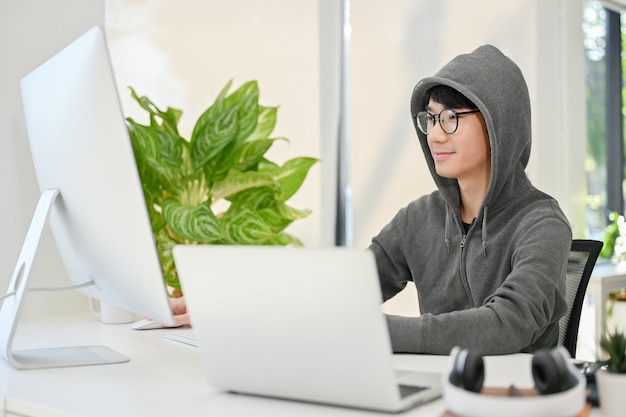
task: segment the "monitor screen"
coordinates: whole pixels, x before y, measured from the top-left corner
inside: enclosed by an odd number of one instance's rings
[[[36,176],[42,193],[54,188],[59,191],[50,209],[48,220],[69,280],[86,295],[115,305],[129,311],[169,324],[173,321],[156,246],[127,127],[123,116],[103,31],[100,27],[94,27],[24,78],[21,83],[25,119]]]

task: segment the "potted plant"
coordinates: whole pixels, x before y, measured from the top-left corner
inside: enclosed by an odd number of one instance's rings
[[[270,136],[276,124],[277,108],[259,105],[259,89],[256,81],[246,82],[230,94],[231,80],[221,91],[213,103],[198,119],[189,140],[179,135],[178,124],[183,111],[169,107],[164,112],[145,96],[140,96],[131,88],[131,95],[149,115],[149,125],[143,125],[128,117],[127,122],[166,284],[172,289],[171,296],[180,296],[180,286],[171,251],[176,244],[235,244],[258,245],[303,245],[298,238],[285,232],[285,228],[295,220],[307,217],[311,211],[293,208],[286,203],[299,189],[311,168],[319,159],[299,156],[280,165],[269,160],[265,155],[275,141],[285,138],[274,138]]]
[[[625,410],[623,403],[623,396],[626,391],[626,337],[624,333],[619,330],[609,333],[601,337],[600,344],[608,356],[607,365],[606,369],[598,371],[596,375],[600,405],[604,414],[608,417],[619,417],[624,416]]]
[[[614,211],[609,214],[609,224],[606,226],[603,240],[604,244],[599,256],[600,259],[615,262],[620,262],[626,259],[626,243],[625,239],[626,233],[626,221],[623,215]]]

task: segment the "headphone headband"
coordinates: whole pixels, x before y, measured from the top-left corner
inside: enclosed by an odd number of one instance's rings
[[[443,375],[443,398],[448,410],[452,413],[460,417],[574,417],[583,409],[586,399],[585,389],[586,382],[583,376],[571,363],[569,354],[563,347],[558,347],[552,350],[540,351],[533,356],[533,372],[536,383],[546,383],[545,379],[550,380],[549,385],[562,388],[553,393],[546,392],[542,395],[524,396],[506,396],[480,393],[472,391],[454,382],[460,380],[458,373],[460,369],[467,377],[465,365],[470,353],[455,346],[451,353],[450,375]],[[560,371],[554,372],[549,357],[560,363]],[[484,378],[484,371],[479,375],[472,376],[470,371],[469,378]],[[543,367],[545,362],[551,364],[545,369],[536,370],[535,367]],[[472,381],[465,381],[468,385],[472,386]]]

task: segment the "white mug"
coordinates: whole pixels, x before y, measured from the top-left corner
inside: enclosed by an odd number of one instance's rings
[[[95,298],[89,298],[89,308],[91,313],[99,317],[101,322],[105,324],[125,324],[134,322],[136,320],[136,316],[134,313],[127,311],[107,302],[94,299]]]

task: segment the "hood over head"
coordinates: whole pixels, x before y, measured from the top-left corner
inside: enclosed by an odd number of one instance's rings
[[[418,82],[413,91],[411,99],[411,113],[414,125],[431,173],[440,192],[452,211],[460,210],[460,198],[457,180],[441,177],[436,173],[434,161],[429,149],[426,136],[417,127],[415,116],[426,107],[428,98],[426,94],[429,89],[437,85],[445,85],[453,88],[464,95],[475,104],[484,117],[488,131],[491,150],[491,179],[482,206],[492,212],[497,211],[499,206],[507,204],[507,196],[515,192],[515,182],[528,180],[525,173],[531,150],[531,113],[528,89],[520,68],[509,58],[492,45],[483,45],[468,54],[459,55],[444,66],[432,77],[425,78]]]

